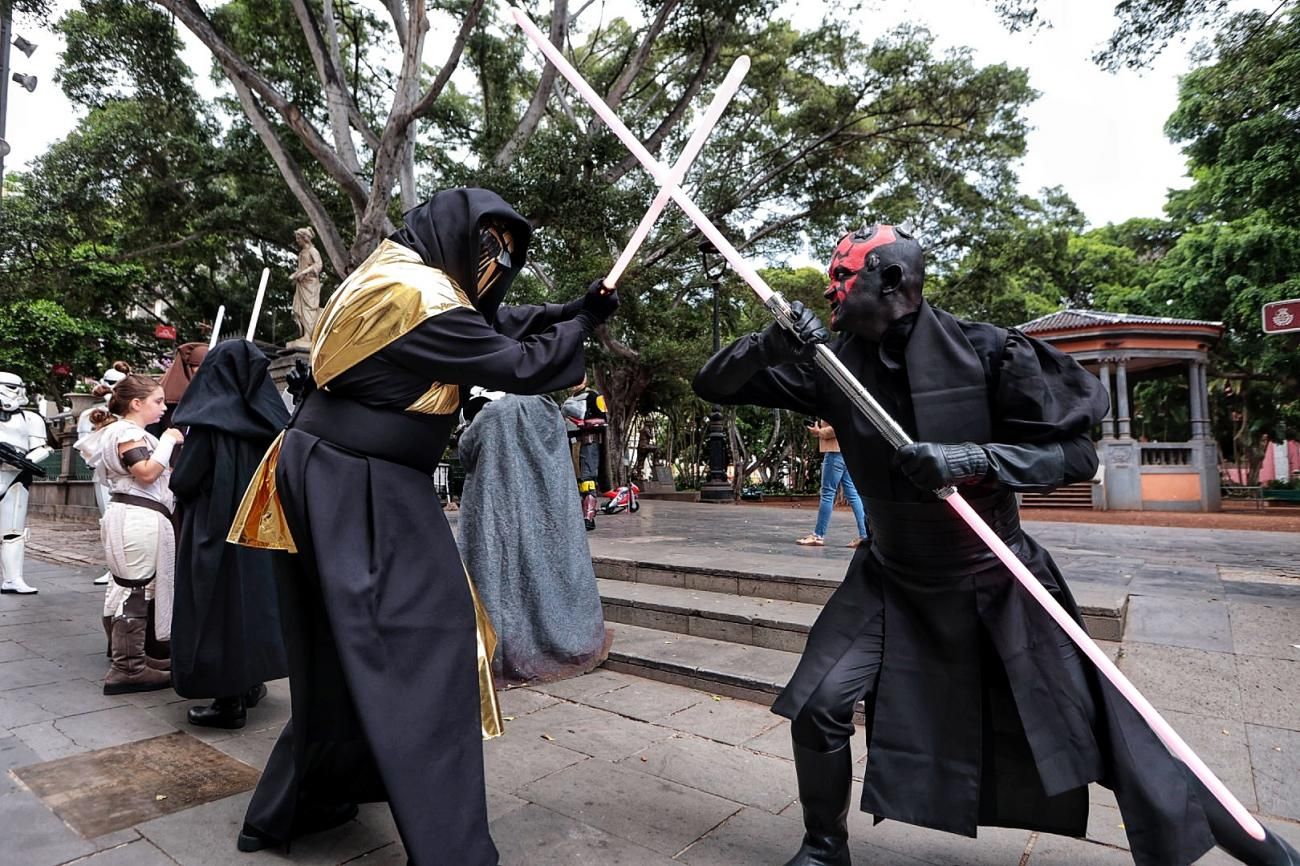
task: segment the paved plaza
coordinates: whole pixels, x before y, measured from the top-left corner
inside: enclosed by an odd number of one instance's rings
[[[609,670],[571,680],[502,693],[508,733],[485,745],[491,827],[506,866],[670,866],[779,866],[795,850],[801,831],[787,724],[760,704]],[[1030,524],[1075,585],[1128,596],[1128,619],[1123,641],[1107,645],[1119,664],[1239,797],[1280,832],[1300,845],[1300,537],[1292,533],[1170,529],[1063,523]],[[90,583],[102,568],[95,526],[36,521],[27,579],[42,590],[36,597],[0,596],[0,769],[10,771],[182,732],[236,760],[260,769],[289,712],[287,681],[275,682],[242,731],[208,731],[185,724],[186,702],[169,691],[107,698],[100,691],[106,664],[99,610],[102,589]],[[0,866],[215,864],[405,864],[386,806],[369,804],[349,825],[295,843],[290,853],[239,854],[233,844],[250,792],[244,790],[87,839],[58,817],[59,797],[39,798],[11,772],[0,775]],[[849,558],[850,516],[836,513],[826,548],[798,549],[791,542],[811,528],[813,510],[645,502],[640,514],[603,517],[591,539],[595,557],[665,570],[680,565],[807,580],[838,580]],[[870,817],[855,811],[850,820],[854,860],[860,866],[1055,866],[1129,863],[1120,817],[1108,792],[1095,787],[1088,840],[992,829],[972,840],[887,822],[873,828]],[[670,643],[690,637],[637,628],[638,640]],[[737,658],[774,651],[728,643]],[[1212,851],[1202,864],[1232,863],[1224,854]],[[866,752],[856,739],[859,776]],[[614,650],[628,632],[620,622]]]

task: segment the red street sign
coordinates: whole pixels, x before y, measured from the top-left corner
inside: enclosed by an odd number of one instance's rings
[[[1300,331],[1300,298],[1264,304],[1262,309],[1263,331],[1267,334],[1273,334]]]
[[[161,340],[177,340],[177,329],[174,325],[157,324],[154,331],[155,337]]]

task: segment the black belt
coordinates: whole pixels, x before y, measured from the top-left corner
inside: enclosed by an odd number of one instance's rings
[[[938,577],[959,575],[998,563],[997,557],[945,502],[897,502],[889,500],[868,499],[864,501],[870,523],[873,553],[883,564],[895,570]],[[990,496],[966,500],[971,506],[1010,547],[1014,548],[1023,536],[1020,525],[1018,506],[1014,492],[1003,489]]]
[[[451,416],[420,415],[376,408],[320,390],[314,390],[304,401],[296,412],[289,426],[359,455],[373,457],[407,466],[431,475],[436,467],[440,454],[433,448],[440,433],[449,432]]]

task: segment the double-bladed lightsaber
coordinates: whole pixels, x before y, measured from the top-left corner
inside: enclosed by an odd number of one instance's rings
[[[753,290],[782,326],[793,330],[793,319],[789,304],[780,293],[773,291],[680,186],[686,170],[737,89],[748,65],[748,58],[741,57],[733,66],[673,169],[666,168],[651,154],[520,7],[510,7],[517,24],[645,168],[661,189],[604,283],[611,290],[669,199],[675,202]],[[1264,829],[1149,702],[952,486],[935,492],[982,539],[1019,582],[1144,719],[1174,756],[1183,761],[1249,835],[1258,840],[1266,838]],[[896,449],[912,443],[912,439],[824,344],[813,345],[815,363]]]

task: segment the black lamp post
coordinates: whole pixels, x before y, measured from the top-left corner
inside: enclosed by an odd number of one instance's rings
[[[700,500],[704,502],[734,502],[733,488],[727,478],[727,458],[726,435],[720,406],[714,403],[710,416],[708,439],[709,447],[709,475],[701,489]],[[706,239],[699,243],[703,271],[712,288],[712,323],[713,351],[715,355],[720,349],[719,294],[721,279],[727,268],[727,262],[718,252],[712,243]]]

